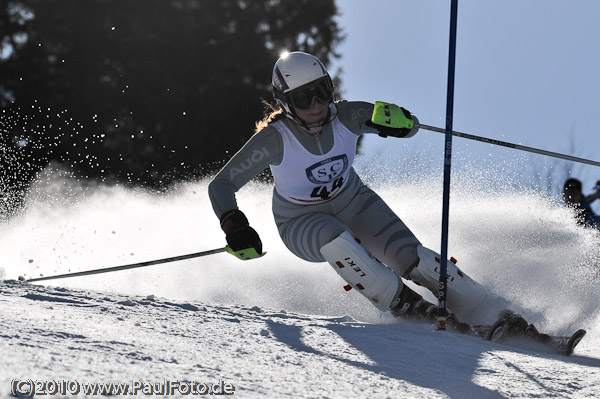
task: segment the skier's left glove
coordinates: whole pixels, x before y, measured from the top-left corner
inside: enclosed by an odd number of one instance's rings
[[[407,110],[394,104],[377,101],[375,104],[373,114],[371,120],[367,121],[364,125],[377,129],[380,137],[386,137],[390,136],[395,137],[406,138],[414,136],[418,130],[418,119]]]
[[[226,235],[227,244],[226,251],[240,259],[245,260],[262,257],[265,253],[262,252],[262,243],[258,234],[250,225],[245,215],[238,209],[226,212],[221,218],[221,227]]]

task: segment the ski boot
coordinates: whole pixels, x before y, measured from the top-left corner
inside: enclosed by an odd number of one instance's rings
[[[586,334],[586,330],[580,329],[571,335],[561,336],[553,336],[539,332],[537,328],[532,324],[528,324],[521,316],[509,310],[502,310],[499,315],[499,320],[490,327],[486,340],[500,341],[506,338],[511,338],[524,339],[544,345],[557,353],[568,356],[572,354],[575,348],[581,340]]]
[[[432,321],[437,318],[437,306],[427,301],[420,295],[411,289],[406,285],[404,285],[400,294],[396,300],[398,302],[390,308],[390,311],[394,317],[398,317],[409,320]]]
[[[552,341],[552,337],[550,335],[539,332],[537,328],[532,324],[529,324],[525,331],[525,336],[530,339],[538,341],[544,344],[550,343]]]
[[[499,319],[491,328],[488,335],[488,340],[497,341],[507,337],[525,338],[529,340],[551,345],[556,342],[561,341],[550,335],[540,332],[533,324],[529,324],[524,318],[510,310],[505,309],[499,313]]]
[[[540,334],[534,326],[529,324],[521,315],[517,314],[511,310],[505,309],[500,312],[497,320],[491,327],[485,340],[496,341],[500,341],[507,338],[522,338],[539,336]]]

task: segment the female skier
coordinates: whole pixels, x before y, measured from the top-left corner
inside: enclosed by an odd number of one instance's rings
[[[257,132],[214,178],[209,186],[209,195],[215,212],[225,233],[229,252],[243,260],[262,256],[262,244],[260,238],[236,203],[235,193],[269,165],[275,180],[272,208],[279,233],[286,247],[298,257],[310,262],[328,262],[347,283],[346,289],[355,288],[379,309],[404,318],[435,319],[438,309],[404,284],[402,279],[409,279],[438,295],[439,255],[424,247],[409,229],[378,195],[363,183],[352,167],[359,135],[366,133],[377,133],[382,136],[410,138],[418,131],[418,119],[405,109],[392,104],[359,102],[335,101],[332,81],[324,65],[315,56],[302,52],[292,52],[281,57],[273,67],[272,88],[277,107],[264,120],[257,123]],[[481,310],[488,296],[483,288],[449,262],[448,267],[448,309],[466,322],[475,317],[481,322]]]

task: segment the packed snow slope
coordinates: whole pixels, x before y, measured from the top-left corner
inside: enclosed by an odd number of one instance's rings
[[[234,396],[245,398],[538,398],[597,398],[600,394],[600,360],[597,356],[599,330],[591,331],[591,339],[582,342],[575,356],[568,357],[512,348],[466,336],[434,331],[431,326],[406,323],[363,323],[348,316],[340,317],[304,314],[256,306],[232,305],[211,305],[195,301],[178,301],[148,296],[109,294],[96,291],[39,286],[6,281],[0,285],[0,322],[2,326],[0,349],[2,356],[0,383],[6,398],[13,379],[31,379],[39,381],[78,381],[80,389],[79,396],[84,396],[86,384],[115,382],[135,387],[134,383],[191,382],[212,384],[224,381],[234,386]],[[174,391],[175,398],[184,396],[178,391]]]
[[[244,263],[225,253],[127,271],[29,284],[15,281],[20,274],[27,278],[135,263],[222,247],[225,241],[206,195],[207,181],[184,185],[170,194],[160,196],[115,187],[91,188],[51,176],[40,181],[21,214],[1,224],[0,309],[0,395],[9,396],[12,379],[124,383],[178,381],[232,384],[235,397],[254,398],[274,397],[535,398],[600,398],[600,314],[597,308],[600,301],[598,262],[600,245],[599,233],[575,226],[571,212],[556,201],[506,182],[485,183],[489,176],[455,176],[453,180],[449,250],[464,271],[507,300],[542,331],[562,335],[583,327],[589,332],[571,357],[542,352],[530,347],[516,348],[396,320],[376,310],[358,292],[342,290],[344,283],[328,265],[306,263],[289,254],[278,237],[270,211],[271,186],[253,183],[238,194],[239,205],[261,236],[267,256]],[[428,248],[439,250],[441,183],[426,178],[371,181],[367,179]]]

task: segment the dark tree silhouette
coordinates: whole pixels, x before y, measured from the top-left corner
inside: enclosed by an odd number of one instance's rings
[[[25,188],[41,168],[52,162],[58,162],[82,178],[106,180],[157,188],[216,169],[252,135],[254,122],[263,114],[261,98],[270,99],[269,82],[273,64],[283,49],[310,51],[327,63],[336,56],[334,48],[343,39],[334,19],[337,11],[333,0],[51,0],[11,0],[0,5],[0,108],[2,187]]]

